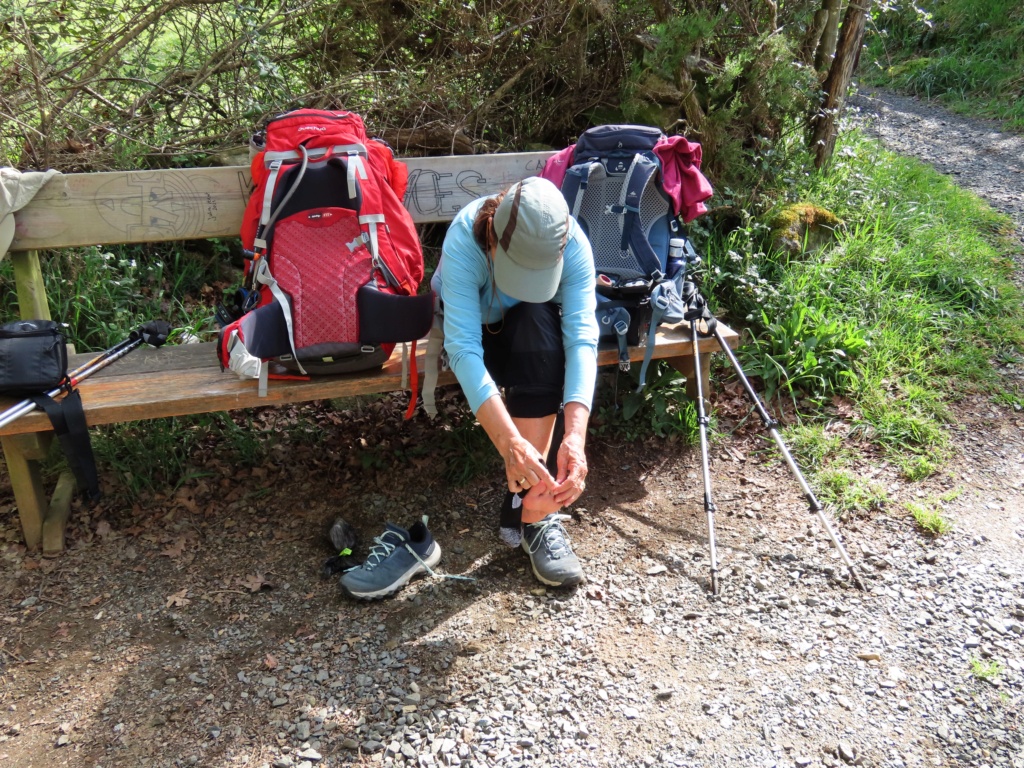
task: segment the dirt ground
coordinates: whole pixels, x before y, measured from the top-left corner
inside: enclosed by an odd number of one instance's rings
[[[78,509],[70,526],[67,553],[51,560],[25,554],[8,488],[0,492],[0,569],[0,761],[12,766],[289,765],[285,743],[293,740],[280,720],[268,720],[264,700],[244,694],[250,678],[340,664],[339,702],[359,675],[377,669],[378,653],[403,652],[405,664],[437,673],[428,679],[443,706],[462,683],[480,693],[513,657],[529,655],[550,627],[536,600],[565,605],[568,612],[614,605],[618,587],[659,572],[674,580],[666,598],[691,618],[750,603],[744,569],[785,558],[804,541],[831,566],[814,592],[827,602],[856,594],[784,467],[773,455],[752,418],[735,431],[744,411],[720,392],[721,436],[711,450],[723,587],[721,602],[707,593],[708,543],[697,448],[655,439],[635,444],[596,437],[588,445],[592,468],[586,498],[574,512],[574,539],[592,579],[566,594],[540,588],[528,571],[522,553],[496,543],[498,482],[489,476],[455,489],[446,485],[428,459],[369,469],[354,464],[352,449],[391,429],[430,429],[401,423],[398,403],[392,419],[342,422],[319,444],[281,442],[277,458],[240,476],[213,460],[210,475],[144,498],[130,508]],[[861,470],[887,489],[887,509],[837,524],[859,569],[874,574],[869,554],[888,551],[894,535],[912,547],[920,538],[899,502],[960,488],[959,500],[949,508],[962,537],[983,530],[990,553],[1022,566],[1024,417],[980,400],[961,403],[956,459],[948,471],[924,484],[903,484],[885,462],[865,455]],[[321,579],[326,526],[341,514],[367,538],[378,532],[384,517],[408,524],[424,511],[444,551],[443,572],[475,577],[476,582],[424,578],[387,603],[356,604],[341,595],[334,579]],[[687,636],[645,632],[645,621],[628,612],[598,617],[590,626],[595,634],[585,657],[609,671],[686,654]],[[594,712],[590,733],[590,765],[655,764],[643,756],[657,737]],[[386,758],[352,749],[361,709],[337,704],[325,717],[330,728],[315,742],[324,765],[372,764]],[[660,708],[677,732],[702,732],[709,691],[677,682],[677,694]],[[337,420],[338,412],[325,405],[299,408],[308,420]],[[793,656],[776,661],[780,673],[797,676],[807,660]],[[550,765],[579,765],[573,755],[553,755]],[[267,411],[265,427],[297,414]],[[796,761],[783,749],[778,765],[822,764]],[[747,633],[732,636],[743,657]],[[863,764],[887,764],[881,751]],[[746,651],[760,653],[755,635]]]

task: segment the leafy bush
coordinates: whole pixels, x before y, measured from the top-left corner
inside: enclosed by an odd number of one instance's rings
[[[81,352],[107,348],[120,341],[145,321],[158,318],[166,320],[174,327],[194,335],[208,331],[212,314],[213,286],[220,277],[221,263],[216,254],[209,257],[172,244],[165,246],[164,258],[155,257],[143,248],[135,246],[115,247],[108,250],[95,247],[62,250],[48,255],[42,261],[43,277],[52,317],[65,324],[67,339]],[[13,265],[9,259],[0,263],[0,317],[18,317]]]
[[[639,384],[639,365],[633,365],[628,375],[612,370],[607,374],[610,384],[599,389],[595,404],[596,413],[592,419],[592,430],[599,434],[613,434],[632,439],[638,439],[652,434],[662,438],[677,439],[687,443],[695,443],[699,436],[696,405],[685,394],[685,377],[663,360],[654,360],[648,371],[647,383],[643,391],[636,391]]]
[[[858,382],[854,362],[868,346],[866,331],[853,320],[828,315],[822,308],[795,303],[788,312],[775,317],[762,312],[761,318],[764,332],[752,340],[751,346],[743,348],[741,357],[749,374],[759,376],[765,387],[765,397],[770,399],[780,390],[789,393],[797,390],[820,400],[855,391]]]

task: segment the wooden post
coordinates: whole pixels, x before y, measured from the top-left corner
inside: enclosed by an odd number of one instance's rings
[[[695,369],[693,356],[683,357],[666,358],[667,362],[686,377],[685,390],[689,399],[696,400],[698,394],[696,377],[698,374]],[[710,391],[710,376],[711,352],[702,352],[700,358],[700,377],[702,389],[706,397]]]
[[[48,507],[47,513],[42,525],[42,550],[44,556],[53,556],[63,552],[65,544],[65,533],[74,494],[77,489],[77,483],[73,474],[69,469],[60,474],[55,490]]]
[[[34,250],[9,253],[13,263],[18,297],[20,317],[25,320],[32,319],[51,320],[40,263],[38,251]]]
[[[0,437],[0,443],[3,449],[27,548],[31,551],[38,550],[42,542],[44,520],[47,516],[49,507],[42,479],[41,461],[48,453],[50,435],[37,433]]]

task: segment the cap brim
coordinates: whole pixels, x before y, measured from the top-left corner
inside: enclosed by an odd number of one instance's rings
[[[562,260],[560,259],[549,269],[527,269],[513,262],[499,246],[496,251],[494,262],[494,277],[497,288],[506,295],[519,301],[533,303],[544,303],[552,300],[557,292],[562,272]]]

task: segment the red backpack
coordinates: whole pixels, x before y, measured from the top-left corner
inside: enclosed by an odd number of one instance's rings
[[[422,251],[412,218],[402,203],[409,174],[385,143],[368,137],[361,117],[351,112],[301,109],[275,116],[253,142],[257,152],[250,167],[255,188],[248,202],[241,228],[242,245],[247,254],[244,315],[222,328],[218,348],[221,365],[246,378],[261,378],[261,391],[265,390],[270,360],[302,374],[341,373],[379,368],[390,356],[396,343],[412,341],[415,362],[415,341],[428,333],[433,317],[433,295],[416,295],[424,273]]]

